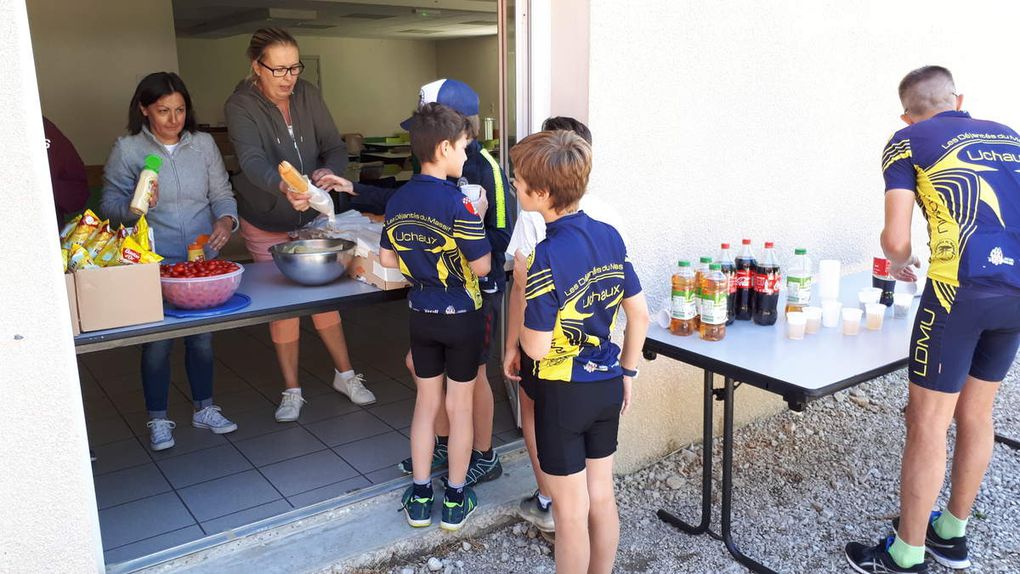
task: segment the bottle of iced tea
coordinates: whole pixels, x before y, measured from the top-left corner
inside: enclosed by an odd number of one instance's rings
[[[693,334],[697,329],[696,323],[697,319],[695,304],[696,291],[694,274],[689,261],[679,261],[677,272],[672,277],[671,318],[669,330],[675,335],[686,336]]]
[[[725,336],[727,318],[728,314],[727,303],[729,291],[728,280],[721,270],[721,263],[711,263],[707,274],[702,278],[701,301],[701,313],[700,335],[702,339],[710,341],[721,341]]]
[[[702,256],[693,268],[695,280],[695,290],[696,312],[698,316],[698,321],[700,321],[701,307],[701,286],[703,277],[708,273],[712,258],[707,256]]]

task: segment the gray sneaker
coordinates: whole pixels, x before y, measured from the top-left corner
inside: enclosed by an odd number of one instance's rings
[[[211,430],[214,434],[225,434],[237,430],[237,425],[224,417],[221,413],[221,408],[217,406],[209,406],[193,414],[193,425],[195,428]]]
[[[551,504],[543,510],[538,498],[539,491],[536,490],[532,496],[522,499],[519,505],[518,512],[519,516],[536,527],[540,531],[544,533],[555,533],[555,526]]]
[[[277,422],[292,422],[297,420],[300,415],[301,408],[306,402],[299,393],[283,392],[281,401],[279,406],[275,412],[275,418]]]
[[[146,425],[150,430],[150,446],[153,451],[159,451],[171,448],[176,444],[171,431],[176,427],[176,423],[170,420],[164,419],[152,419]]]

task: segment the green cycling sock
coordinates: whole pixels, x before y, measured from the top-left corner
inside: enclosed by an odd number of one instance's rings
[[[897,565],[903,568],[909,568],[915,566],[924,562],[925,550],[925,546],[912,546],[906,543],[897,535],[893,543],[889,548],[888,552]]]
[[[958,538],[964,536],[969,518],[962,520],[953,515],[948,509],[945,509],[934,523],[934,529],[940,538],[947,539]]]

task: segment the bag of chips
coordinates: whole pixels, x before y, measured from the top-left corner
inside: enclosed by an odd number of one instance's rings
[[[101,222],[97,216],[90,210],[86,210],[74,228],[69,234],[66,240],[62,243],[62,247],[70,249],[72,245],[76,245],[83,246],[99,227]]]
[[[97,268],[98,267],[93,261],[85,248],[77,244],[73,244],[70,250],[68,261],[67,270],[73,272],[83,269]]]
[[[112,238],[117,234],[111,227],[108,220],[101,223],[99,228],[89,239],[84,245],[90,256],[94,260],[102,249],[108,242]]]
[[[62,229],[60,233],[60,239],[62,245],[65,242],[70,234],[75,228],[83,216],[80,214],[74,218],[66,223]]]
[[[135,243],[145,251],[151,251],[152,248],[150,240],[149,227],[144,215],[139,217],[139,218],[130,236],[135,242]]]
[[[127,265],[134,264],[157,263],[164,258],[155,253],[144,249],[137,243],[133,237],[128,237],[123,240],[118,251],[117,256],[118,264],[123,264]]]

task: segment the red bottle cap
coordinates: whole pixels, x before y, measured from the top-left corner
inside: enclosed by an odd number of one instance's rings
[[[774,247],[774,243],[772,242],[765,242],[764,246],[765,246],[766,249],[770,249]]]
[[[749,245],[751,244],[751,240],[749,239],[743,239],[742,242],[743,245]]]
[[[730,248],[730,244],[728,243],[722,243],[721,246],[722,249],[728,249]]]

